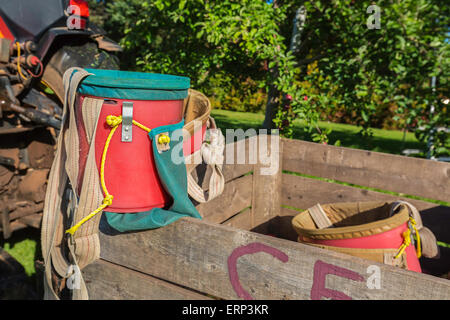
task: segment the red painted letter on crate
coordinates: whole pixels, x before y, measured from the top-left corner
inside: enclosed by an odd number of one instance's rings
[[[237,262],[238,258],[244,255],[257,253],[260,252],[264,252],[269,254],[276,258],[284,263],[288,261],[288,256],[283,252],[273,247],[260,243],[251,243],[241,247],[236,248],[228,258],[228,268],[230,281],[233,288],[238,296],[246,300],[253,300],[253,298],[242,286],[239,280],[237,269]]]
[[[335,300],[351,300],[352,298],[341,292],[336,290],[325,288],[326,279],[326,275],[331,274],[339,276],[351,280],[364,282],[364,278],[359,274],[351,270],[326,263],[320,260],[317,260],[314,266],[313,285],[311,289],[311,294],[310,296],[312,300],[319,300],[323,297],[329,298]]]

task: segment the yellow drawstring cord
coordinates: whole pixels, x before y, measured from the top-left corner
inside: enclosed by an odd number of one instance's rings
[[[397,255],[394,258],[396,259],[400,257],[406,249],[411,243],[411,231],[409,228],[402,234],[404,239],[404,240],[398,251]],[[416,253],[418,258],[422,257],[421,256],[421,244],[419,232],[415,226],[416,225],[416,221],[411,217],[409,218],[412,228],[414,229],[417,239],[417,246]]]
[[[107,138],[102,155],[100,171],[101,186],[105,195],[102,203],[99,207],[84,218],[75,225],[65,232],[73,235],[80,226],[89,220],[108,206],[112,204],[113,197],[108,191],[105,183],[104,172],[106,157],[110,142],[115,132],[118,127],[122,122],[122,116],[118,116],[108,115],[106,119],[107,124],[112,128]],[[143,130],[147,132],[152,131],[149,128],[134,120],[132,120],[132,123]],[[166,135],[160,135],[159,143],[164,140],[163,144],[170,142],[170,138]],[[165,137],[162,140],[161,137]]]
[[[408,246],[411,244],[411,240],[410,235],[411,237],[411,233],[410,229],[408,229],[402,234],[404,239],[402,245],[401,245],[397,254],[394,258],[396,259],[400,257]]]
[[[416,227],[416,221],[411,217],[410,216],[410,220],[412,228],[414,229],[417,241],[417,246],[416,253],[418,258],[422,257],[421,256],[421,239],[419,233],[419,232]]]

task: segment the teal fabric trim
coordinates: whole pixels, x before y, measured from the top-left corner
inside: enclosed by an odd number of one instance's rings
[[[188,95],[188,90],[190,86],[190,78],[178,76],[161,74],[99,69],[84,69],[88,72],[93,74],[84,79],[79,88],[78,92],[85,95],[95,96],[109,98],[133,100],[178,100],[185,99]]]
[[[90,96],[107,98],[114,99],[137,100],[145,100],[149,101],[158,100],[182,100],[188,97],[188,90],[173,90],[175,91],[162,90],[131,89],[110,88],[91,86],[82,83],[79,88],[78,92],[81,94]]]
[[[107,221],[110,226],[120,232],[144,230],[162,227],[174,222],[182,217],[192,217],[201,219],[201,216],[189,198],[187,191],[187,176],[186,167],[183,160],[180,164],[175,164],[172,160],[172,152],[179,149],[180,153],[179,156],[183,156],[183,149],[174,147],[182,145],[183,141],[182,134],[173,135],[176,130],[183,129],[184,121],[173,125],[162,126],[152,129],[149,136],[152,142],[153,155],[158,173],[164,188],[174,201],[168,210],[157,208],[148,211],[135,213],[120,213],[104,212]],[[155,136],[163,132],[169,132],[170,142],[170,150],[159,153],[156,146],[157,142]]]
[[[182,129],[184,126],[184,120],[183,120],[178,123],[170,125],[166,125],[154,128],[148,133],[150,138],[153,140],[154,140],[155,136],[164,132],[168,132],[171,134],[176,130]]]
[[[93,69],[84,69],[93,75],[88,76],[83,82],[90,85],[106,87],[111,87],[131,89],[150,89],[173,90],[179,90],[188,89],[190,86],[190,78],[186,77],[171,75],[152,73],[148,73],[125,71],[115,70]]]

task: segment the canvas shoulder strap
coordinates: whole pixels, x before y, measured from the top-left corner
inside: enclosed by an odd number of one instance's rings
[[[89,98],[85,98],[82,105],[83,120],[86,128],[87,139],[90,145],[83,182],[79,199],[76,195],[79,165],[79,145],[78,130],[75,115],[75,103],[77,89],[82,80],[90,74],[81,68],[70,68],[64,75],[63,81],[65,89],[62,129],[58,138],[56,154],[49,177],[44,208],[41,239],[45,265],[44,285],[45,299],[59,299],[52,285],[52,267],[59,277],[69,279],[74,279],[73,299],[88,299],[87,291],[81,274],[79,270],[99,257],[100,247],[97,233],[98,229],[99,217],[82,228],[73,238],[65,236],[65,229],[70,227],[70,223],[89,213],[90,208],[95,206],[102,201],[102,194],[99,186],[98,173],[92,174],[95,166],[95,156],[92,138],[95,134],[98,118],[103,100]],[[67,208],[68,197],[63,200],[66,195],[70,196],[72,205]]]

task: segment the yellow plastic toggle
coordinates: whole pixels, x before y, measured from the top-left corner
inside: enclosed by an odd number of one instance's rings
[[[161,144],[166,144],[170,142],[170,137],[164,134],[161,134],[158,139],[158,143]]]

